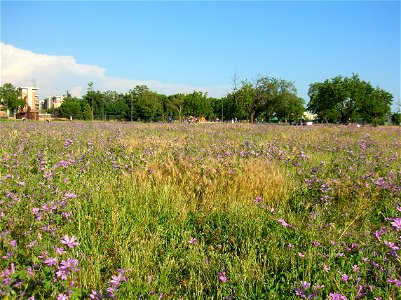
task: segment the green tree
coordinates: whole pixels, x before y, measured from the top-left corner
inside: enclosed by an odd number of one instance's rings
[[[127,114],[128,107],[127,103],[126,103],[123,95],[118,93],[110,90],[103,93],[102,94],[104,108],[100,115],[101,119],[112,119],[121,120],[125,118]]]
[[[304,104],[304,100],[301,98],[295,95],[291,94],[286,94],[279,96],[280,100],[280,104],[276,109],[276,114],[275,112],[276,117],[280,118],[285,120],[285,122],[289,121],[291,122],[295,120],[300,120],[302,117],[305,110]]]
[[[258,109],[259,102],[258,104],[256,101],[256,91],[254,87],[251,83],[247,81],[243,81],[241,86],[238,91],[234,94],[237,102],[236,103],[237,106],[236,109],[241,110],[245,113],[248,120],[252,123],[254,122],[255,115]]]
[[[310,85],[308,93],[310,100],[308,106],[308,110],[317,114],[319,118],[328,122],[335,122],[340,121],[341,123],[356,122],[361,116],[366,122],[371,122],[376,124],[384,119],[389,112],[392,99],[392,95],[378,87],[374,89],[371,84],[360,79],[358,75],[354,74],[350,78],[339,76],[325,81],[321,83],[314,83]]]
[[[146,85],[138,85],[127,93],[126,97],[129,107],[131,120],[134,119],[140,121],[156,121],[160,119],[162,115],[162,111],[163,107],[159,94],[150,90]]]
[[[103,93],[99,91],[95,91],[93,88],[93,84],[91,81],[88,85],[87,93],[84,95],[83,100],[87,102],[89,105],[91,109],[93,115],[93,119],[100,120],[105,120],[106,96]]]
[[[390,114],[390,109],[392,102],[393,96],[388,92],[378,87],[372,88],[369,83],[365,88],[363,95],[359,101],[358,106],[358,113],[365,121],[374,125],[377,125],[385,121],[386,117]]]
[[[290,119],[292,120],[299,119],[302,115],[304,111],[304,101],[297,96],[297,91],[294,83],[292,82],[277,78],[271,78],[265,77],[264,79],[265,83],[263,84],[267,85],[267,93],[265,97],[266,100],[264,110],[262,112],[267,120],[269,121],[273,116],[286,121]]]
[[[67,117],[80,118],[82,114],[81,107],[80,103],[75,101],[65,101],[61,104],[60,109],[60,113],[62,117]]]
[[[178,114],[178,118],[180,122],[183,122],[183,112],[184,106],[185,94],[176,94],[168,97],[168,105],[171,110],[176,114]]]
[[[75,119],[83,119],[81,106],[80,99],[79,99],[70,95],[67,90],[67,94],[64,98],[63,102],[59,108],[60,114],[63,117],[72,117]]]
[[[90,107],[89,103],[85,102],[84,103],[84,108],[83,112],[84,120],[88,121],[92,121],[93,119],[93,113]]]
[[[210,118],[214,117],[213,108],[211,104],[211,99],[207,97],[207,93],[204,93],[200,91],[194,91],[193,93],[185,95],[184,100],[184,114],[188,116],[202,117]]]
[[[401,123],[401,113],[393,113],[391,116],[392,123],[395,125],[400,125]]]
[[[25,100],[20,98],[21,92],[20,88],[18,88],[14,87],[11,83],[5,83],[4,85],[0,87],[0,104],[10,111],[11,114],[13,115],[16,110],[17,110],[19,106],[21,106],[25,105]]]

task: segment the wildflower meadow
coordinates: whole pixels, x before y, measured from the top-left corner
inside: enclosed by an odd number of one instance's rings
[[[0,131],[0,297],[7,299],[300,299],[401,299],[401,128],[396,126],[380,127],[363,127],[320,125],[314,126],[290,126],[250,124],[204,124],[89,122],[1,122]]]

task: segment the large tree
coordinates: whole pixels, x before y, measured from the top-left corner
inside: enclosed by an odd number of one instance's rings
[[[317,114],[320,119],[329,122],[342,122],[340,123],[356,122],[360,117],[366,121],[376,124],[384,119],[386,115],[390,112],[390,108],[392,101],[392,95],[378,87],[375,88],[368,82],[361,80],[358,75],[354,74],[350,78],[337,76],[329,80],[328,79],[323,82],[317,82],[310,85],[308,93],[310,100],[308,106],[308,110]]]
[[[21,98],[21,92],[20,88],[15,87],[10,83],[5,83],[4,85],[0,87],[0,104],[10,111],[11,115],[12,114],[17,110],[19,106],[25,105],[25,100]]]
[[[83,101],[85,101],[89,104],[91,111],[93,115],[93,119],[102,120],[106,119],[106,109],[105,111],[106,105],[106,98],[104,94],[97,90],[96,92],[93,88],[93,84],[91,81],[88,85],[87,93],[83,96]]]
[[[82,119],[83,117],[80,100],[79,99],[75,97],[71,97],[71,96],[68,92],[66,98],[65,96],[63,102],[60,107],[60,112],[61,116],[66,117],[72,117],[75,119]]]
[[[254,119],[258,109],[259,109],[260,103],[257,102],[255,87],[254,88],[253,84],[248,81],[243,81],[241,86],[237,92],[236,90],[235,97],[236,101],[239,101],[235,104],[237,105],[237,109],[242,110],[246,113],[247,118],[252,124],[254,121]]]
[[[238,90],[228,95],[226,99],[233,101],[231,106],[235,108],[235,115],[242,117],[245,113],[248,120],[253,123],[256,117],[264,118],[268,121],[273,117],[277,117],[287,119],[297,118],[304,112],[303,104],[303,100],[297,96],[297,92],[294,83],[281,79],[272,77],[260,76],[252,83],[246,80],[242,81],[242,85]]]
[[[193,93],[185,95],[184,100],[184,114],[188,116],[190,116],[210,118],[214,117],[213,107],[212,106],[211,99],[207,97],[207,93],[204,93],[200,91],[194,91]]]
[[[126,94],[126,98],[129,111],[130,120],[147,121],[156,121],[162,118],[163,110],[163,104],[160,95],[155,92],[150,90],[146,85],[138,85],[133,89]]]
[[[180,122],[183,122],[183,110],[184,106],[185,94],[176,94],[174,95],[168,96],[168,100],[167,104],[169,108],[174,114],[178,114],[178,118]]]

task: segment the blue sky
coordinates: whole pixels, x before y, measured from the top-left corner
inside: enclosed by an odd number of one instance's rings
[[[67,62],[63,63],[58,73],[71,72],[58,80],[56,71],[49,73],[49,68],[58,62],[56,58],[71,57],[75,65],[94,67],[93,81],[88,73],[80,79],[92,81],[101,91],[111,86],[105,84],[107,78],[116,81],[112,87],[128,90],[127,86],[138,81],[149,83],[151,88],[172,92],[180,88],[210,89],[209,94],[213,96],[222,96],[232,88],[232,78],[235,72],[239,78],[252,80],[260,74],[294,81],[300,95],[308,102],[307,91],[310,83],[324,80],[338,75],[349,76],[356,72],[363,79],[390,91],[398,101],[400,94],[400,1],[217,1],[160,1],[137,2],[133,1],[57,1],[39,2],[1,1],[1,46],[13,46],[13,51],[26,50],[31,51],[31,59],[37,61],[34,55],[41,55],[44,65],[37,64],[31,78],[43,89],[50,80],[57,94],[78,85],[83,92],[88,82],[78,82],[71,70]],[[12,59],[7,57],[2,64],[2,82],[10,78],[17,82],[19,77],[11,72]],[[46,55],[56,60],[50,67],[44,60]],[[54,76],[46,81],[41,76]]]

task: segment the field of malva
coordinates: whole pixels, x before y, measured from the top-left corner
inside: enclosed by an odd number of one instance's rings
[[[259,299],[401,299],[401,127],[376,127],[317,126],[311,127],[235,124],[148,124],[81,122],[2,122],[0,128],[0,296],[6,299]]]

